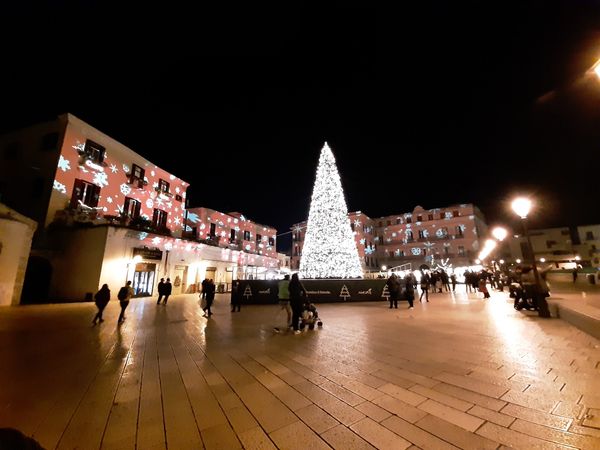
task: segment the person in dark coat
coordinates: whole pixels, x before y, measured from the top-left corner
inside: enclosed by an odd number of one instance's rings
[[[163,297],[165,293],[164,291],[165,285],[164,278],[161,278],[159,283],[158,284],[157,288],[158,292],[158,298],[157,305],[160,304]]]
[[[232,284],[231,303],[231,312],[235,312],[236,308],[239,313],[241,310],[241,297],[239,291],[239,281],[235,280]]]
[[[93,320],[94,326],[98,322],[104,322],[102,315],[105,308],[110,300],[110,291],[107,284],[103,284],[100,290],[96,293],[94,297],[95,299],[95,303],[98,309],[98,311]]]
[[[294,273],[291,278],[288,288],[289,292],[290,303],[292,310],[292,324],[295,335],[300,333],[299,326],[299,321],[303,311],[305,300],[308,296],[307,292],[303,285],[300,281],[297,273]]]
[[[413,309],[414,308],[413,304],[415,295],[414,287],[416,283],[416,279],[412,273],[408,273],[404,279],[405,281],[405,287],[406,297],[409,303],[409,309]]]
[[[420,300],[422,303],[423,295],[425,295],[425,301],[429,303],[428,297],[428,293],[430,282],[430,277],[428,273],[422,272],[420,286],[421,284],[421,291]]]
[[[168,304],[167,303],[167,301],[172,292],[172,285],[169,277],[167,279],[164,285],[164,305]]]
[[[201,285],[201,299],[205,299],[206,297],[206,288],[209,282],[209,280],[205,278],[202,282]]]
[[[216,288],[214,283],[212,279],[207,281],[204,291],[206,295],[206,305],[204,309],[203,307],[204,315],[202,316],[208,317],[212,316],[211,307],[214,300]]]
[[[386,283],[389,293],[389,300],[390,304],[389,308],[392,309],[393,307],[397,309],[398,301],[400,297],[401,289],[400,283],[395,273],[393,273],[389,278]]]

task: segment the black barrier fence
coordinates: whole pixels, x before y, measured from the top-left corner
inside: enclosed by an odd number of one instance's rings
[[[389,297],[385,279],[354,280],[334,279],[325,279],[321,280],[301,280],[307,292],[311,301],[316,303],[329,302],[370,301],[386,301]],[[255,304],[268,303],[276,303],[278,299],[278,280],[238,280],[237,292],[232,289],[232,295],[238,295],[242,302]],[[404,280],[399,280],[403,288]]]

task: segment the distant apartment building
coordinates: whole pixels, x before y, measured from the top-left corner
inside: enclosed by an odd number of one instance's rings
[[[536,261],[552,265],[556,268],[570,269],[576,266],[600,266],[600,225],[586,225],[575,227],[559,227],[540,229],[533,229],[529,231],[532,249],[530,250],[526,238],[521,234],[513,234],[502,247],[501,257],[510,258],[513,262],[517,260],[530,261],[535,257]]]
[[[0,169],[0,195],[4,203],[39,223],[35,238],[23,289],[25,301],[33,302],[43,298],[77,300],[88,298],[105,282],[114,290],[131,279],[136,296],[152,295],[160,278],[171,278],[174,293],[193,293],[202,279],[213,278],[219,289],[226,290],[233,278],[276,268],[278,264],[275,248],[275,229],[255,224],[236,213],[229,215],[204,208],[196,208],[186,211],[187,182],[157,166],[142,156],[71,114],[65,114],[50,122],[26,128],[0,137],[1,164]],[[245,231],[252,233],[252,243],[242,244]],[[229,227],[229,220],[239,222]]]
[[[477,207],[471,204],[460,204],[441,208],[425,209],[418,205],[412,212],[391,215],[377,218],[371,218],[361,212],[353,212],[348,214],[355,237],[355,242],[365,271],[378,271],[383,266],[390,268],[409,264],[414,270],[424,264],[430,265],[435,262],[460,266],[472,265],[477,257],[481,239],[487,238],[487,226],[483,215]],[[306,221],[292,226],[292,269],[298,271],[306,229]]]

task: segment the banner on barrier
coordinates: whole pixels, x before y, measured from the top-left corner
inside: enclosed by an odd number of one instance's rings
[[[386,279],[353,280],[349,279],[338,279],[334,280],[301,280],[309,295],[310,300],[316,303],[323,302],[373,301],[388,300],[389,294],[386,285]],[[279,280],[238,280],[237,292],[232,292],[232,295],[239,295],[243,303],[276,303],[278,299],[278,286]]]

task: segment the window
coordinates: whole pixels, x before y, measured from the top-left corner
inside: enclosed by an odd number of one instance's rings
[[[418,230],[419,237],[420,239],[424,239],[425,238],[425,234],[423,230]]]
[[[105,152],[105,147],[102,146],[90,140],[86,140],[83,153],[88,159],[97,164],[103,163]]]
[[[387,220],[387,226],[391,226],[391,220]]]
[[[20,144],[17,142],[13,142],[6,145],[3,150],[3,156],[4,160],[16,160],[19,156],[21,148]]]
[[[447,227],[442,227],[438,229],[436,233],[439,238],[446,238],[448,235],[448,231]]]
[[[132,164],[132,167],[130,176],[130,180],[144,180],[145,172],[145,170],[139,166],[135,164]]]
[[[214,238],[216,234],[216,225],[215,223],[211,223],[210,226],[209,236]]]
[[[400,257],[404,257],[405,255],[405,254],[404,250],[398,250],[398,256]]]
[[[458,236],[463,236],[463,226],[461,225],[459,225],[455,227],[457,237]]]
[[[169,190],[170,184],[166,181],[162,179],[159,179],[158,190],[161,192],[165,193],[169,193]]]
[[[458,210],[454,210],[452,213],[453,217],[459,217],[459,212]]]
[[[586,240],[594,240],[594,235],[592,231],[587,231],[586,234]]]
[[[260,234],[256,234],[256,242],[259,243],[262,241],[262,236]]]
[[[408,241],[412,241],[413,239],[413,232],[411,230],[407,230],[406,234],[406,238]]]
[[[123,215],[132,219],[139,217],[141,205],[141,202],[130,197],[126,197],[123,210]]]
[[[354,233],[355,230],[355,225],[352,221],[351,223],[351,228]]]
[[[557,242],[553,240],[547,240],[546,243],[546,245],[548,249],[552,248],[552,246],[557,244]]]
[[[401,220],[402,219],[398,218],[396,220],[396,225],[401,224]]]
[[[76,178],[71,199],[70,205],[74,208],[80,205],[84,205],[94,209],[98,204],[99,196],[101,188],[93,184]]]
[[[428,214],[428,220],[434,220],[434,218],[433,214]]]
[[[417,217],[417,221],[420,222],[423,220],[422,215],[418,215]]]
[[[449,255],[449,247],[444,247],[444,255],[447,256]]]
[[[152,221],[152,226],[157,229],[162,229],[166,228],[168,214],[164,211],[159,209],[154,209],[154,211]]]
[[[271,237],[269,237],[268,240],[268,245],[271,246],[275,246],[275,238]]]
[[[250,232],[246,230],[247,231],[244,231],[243,235],[243,239],[246,241],[250,241],[251,238],[250,233]]]
[[[406,223],[408,224],[412,223],[412,217],[407,217],[406,219]]]
[[[379,225],[377,226],[382,227],[383,226],[382,221],[379,221]]]
[[[47,134],[43,136],[40,148],[41,151],[53,151],[57,149],[58,145],[58,136],[59,136],[57,132],[53,132]]]
[[[236,231],[235,229],[231,229],[230,232],[230,242],[234,242],[236,239]]]
[[[465,250],[464,246],[459,246],[458,249],[458,255],[461,256],[465,256]]]

